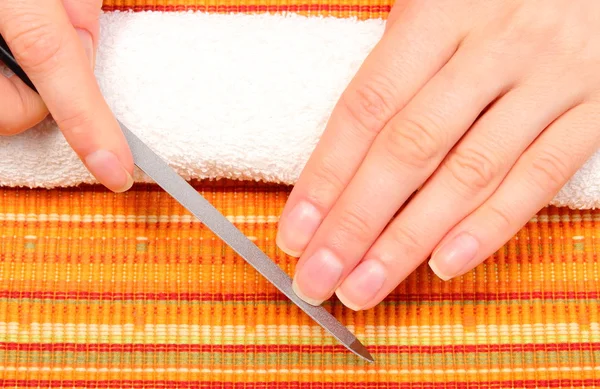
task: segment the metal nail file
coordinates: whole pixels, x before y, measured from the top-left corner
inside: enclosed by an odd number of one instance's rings
[[[209,202],[131,131],[123,124],[119,122],[133,155],[135,165],[150,177],[162,188],[227,244],[301,309],[351,351],[362,358],[370,362],[375,361],[367,349],[353,334],[322,306],[314,306],[305,302],[296,295],[292,288],[292,279]],[[34,90],[35,88],[23,70],[19,67],[6,43],[0,36],[0,59],[22,80]]]
[[[251,265],[305,312],[328,331],[349,349],[366,360],[373,362],[373,358],[368,351],[353,334],[326,310],[320,306],[313,306],[300,299],[292,290],[292,279],[225,217],[135,135],[121,123],[120,124],[133,154],[135,164],[167,192],[225,242]]]

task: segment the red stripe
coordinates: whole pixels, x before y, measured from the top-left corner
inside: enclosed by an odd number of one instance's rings
[[[3,290],[0,294],[0,298],[11,299],[93,300],[117,301],[121,300],[148,301],[195,301],[216,302],[227,301],[241,301],[250,303],[259,301],[263,302],[288,301],[287,297],[277,292],[269,293],[164,293],[121,292],[62,291],[25,291]],[[599,299],[599,293],[595,291],[561,292],[553,291],[545,292],[521,292],[499,293],[446,293],[434,294],[394,293],[386,298],[384,302],[420,302],[477,301],[533,300],[562,300],[566,299],[581,300]]]
[[[5,387],[43,387],[48,388],[65,387],[104,388],[125,387],[129,388],[156,389],[168,388],[185,389],[201,389],[218,387],[222,389],[281,389],[285,388],[308,389],[345,389],[349,387],[356,389],[376,389],[380,388],[393,389],[467,389],[492,388],[496,389],[507,388],[533,388],[594,387],[600,384],[600,378],[594,379],[571,379],[537,380],[488,381],[470,382],[374,382],[354,382],[350,383],[340,382],[336,383],[328,382],[221,382],[195,381],[154,381],[132,380],[108,380],[104,381],[90,380],[0,380],[0,386]]]
[[[174,12],[179,11],[188,11],[190,10],[204,12],[246,13],[265,12],[349,12],[372,13],[389,13],[391,9],[391,5],[358,5],[336,4],[298,4],[294,5],[231,5],[203,6],[169,5],[165,6],[161,5],[143,5],[130,7],[128,6],[104,6],[103,11],[132,11],[136,12],[149,11]]]
[[[295,353],[299,352],[326,353],[345,352],[345,348],[340,345],[218,345],[192,344],[87,344],[65,343],[0,343],[0,350],[26,352],[66,352],[112,352],[116,353],[127,352],[173,352],[230,353]],[[469,345],[418,346],[404,346],[382,345],[370,347],[371,351],[377,354],[418,353],[429,354],[458,353],[525,352],[554,352],[567,351],[580,352],[587,351],[591,352],[600,351],[600,343],[551,343],[549,344]]]
[[[209,198],[214,191],[228,191],[243,192],[263,194],[264,192],[273,193],[285,192],[291,190],[291,186],[267,182],[240,181],[224,179],[217,181],[199,180],[195,179],[188,182],[198,191],[205,190]],[[57,187],[51,191],[56,194],[64,193],[71,197],[76,197],[78,193],[93,193],[99,196],[103,193],[110,195],[115,194],[102,185],[86,184],[81,184],[76,187]],[[147,194],[160,193],[166,195],[165,191],[157,184],[149,183],[137,183],[126,193],[130,195],[136,193]],[[29,191],[25,189],[17,188],[2,188],[6,192],[24,192]]]

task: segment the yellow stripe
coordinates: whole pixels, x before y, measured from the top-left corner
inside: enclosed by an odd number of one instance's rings
[[[146,223],[150,224],[163,223],[201,223],[198,219],[190,215],[128,215],[118,214],[114,215],[110,214],[54,214],[12,213],[0,213],[0,221],[25,222],[61,222],[84,223]],[[259,224],[277,223],[280,216],[272,215],[225,215],[230,222],[236,223]]]
[[[245,344],[261,343],[266,340],[268,344],[298,344],[298,338],[307,338],[317,340],[323,344],[333,344],[331,337],[318,326],[281,325],[277,326],[258,326],[251,328],[245,326],[191,325],[182,324],[174,325],[149,324],[136,328],[133,324],[111,325],[47,323],[32,323],[27,325],[0,322],[0,342],[17,342],[28,343],[32,342],[51,343],[57,342],[126,344],[131,342],[145,344],[238,344],[241,340]],[[462,325],[446,326],[377,326],[367,325],[358,329],[348,324],[349,330],[355,332],[360,339],[371,345],[441,345],[464,344],[500,344],[590,342],[600,342],[600,323],[591,323],[588,330],[582,329],[578,323],[540,324],[480,325],[472,332],[466,331]]]
[[[39,213],[0,213],[0,221],[33,222],[66,222],[97,223],[101,222],[116,223],[199,223],[198,219],[190,215],[150,215],[98,214],[61,214],[53,213],[49,214]],[[588,211],[582,211],[581,215],[576,213],[560,215],[537,215],[531,218],[529,223],[548,223],[592,221],[596,222],[600,221],[600,213],[594,215]],[[277,223],[279,219],[279,215],[225,215],[230,222],[241,223],[258,224],[271,223]]]
[[[412,374],[442,375],[445,374],[479,374],[502,373],[524,373],[547,372],[581,372],[600,371],[600,366],[568,367],[569,366],[557,367],[520,368],[461,369],[382,369],[376,368],[369,370],[358,369],[352,370],[337,370],[312,368],[308,369],[230,369],[208,368],[106,368],[80,367],[28,366],[26,367],[0,366],[0,371],[23,371],[38,372],[42,371],[65,372],[87,372],[91,373],[102,372],[127,373],[166,373],[170,372],[177,373],[211,373],[232,375],[239,374],[322,374],[329,375],[336,374],[355,375],[368,374],[372,375],[381,374],[395,375]]]

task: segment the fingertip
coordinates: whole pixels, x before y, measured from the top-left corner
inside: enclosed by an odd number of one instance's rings
[[[86,30],[82,29],[76,29],[77,34],[82,44],[84,50],[89,60],[90,64],[90,68],[93,70],[95,66],[95,50],[92,36],[90,32]]]
[[[332,296],[339,285],[342,279],[344,268],[344,264],[340,258],[333,252],[326,248],[321,248],[308,258],[296,268],[296,273],[293,279],[293,288],[295,293],[303,300],[312,305],[318,305]]]
[[[428,263],[428,265],[434,274],[443,281],[448,281],[452,279],[453,277],[444,273],[438,266],[436,262],[431,260]]]
[[[342,304],[353,311],[357,312],[361,310],[362,308],[354,303],[352,301],[350,298],[348,298],[341,288],[338,288],[335,293],[337,298],[339,299]]]
[[[446,243],[442,245],[439,249],[434,252],[428,264],[434,273],[441,279],[446,281],[461,275],[469,271],[477,265],[479,256],[480,246],[479,240],[474,236],[466,232],[462,232]]]
[[[123,168],[127,171],[130,176],[133,176],[135,167],[135,165],[132,152],[126,139],[122,132],[120,135],[121,139],[119,144],[120,146],[119,150],[117,153],[118,158]]]
[[[126,170],[125,169],[126,175],[126,182],[124,186],[123,186],[114,191],[117,193],[120,193],[125,192],[131,189],[134,183],[133,175]]]
[[[323,300],[321,299],[317,299],[307,296],[298,285],[296,279],[294,279],[292,284],[292,288],[295,294],[301,299],[308,304],[315,306],[318,306],[322,304]]]
[[[99,182],[110,190],[116,193],[121,193],[130,189],[133,185],[134,181],[132,175],[127,171],[113,152],[101,149],[96,151],[85,157],[84,161],[88,169],[96,178]]]
[[[337,289],[335,293],[340,301],[347,307],[355,311],[368,309],[381,301],[381,292],[390,288],[389,273],[395,269],[389,269],[380,259],[371,258],[360,263],[348,276]]]
[[[280,231],[278,230],[276,237],[276,246],[285,254],[294,258],[298,258],[300,257],[302,253],[301,251],[297,251],[291,250],[285,246],[285,244],[282,239]]]
[[[279,223],[276,240],[277,246],[285,253],[293,257],[300,257],[306,247],[321,223],[323,218],[320,211],[312,204],[303,200],[299,200],[296,204],[292,204],[289,212],[282,217]]]

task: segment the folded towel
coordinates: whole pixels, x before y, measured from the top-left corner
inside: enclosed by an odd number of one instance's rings
[[[223,15],[188,12],[106,12],[101,17],[101,34],[96,73],[103,93],[116,116],[143,139],[186,179],[222,178],[258,180],[287,184],[295,182],[324,128],[337,99],[383,32],[385,21],[308,17],[293,15]],[[0,139],[0,185],[50,188],[95,182],[63,138],[50,118],[34,128],[18,136]],[[600,151],[570,180],[551,203],[555,205],[582,209],[600,207]],[[152,182],[149,178],[138,172],[134,178],[139,182]]]

